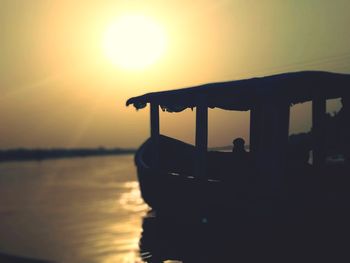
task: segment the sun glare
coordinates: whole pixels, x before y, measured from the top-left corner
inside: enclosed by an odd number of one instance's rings
[[[125,15],[118,19],[107,28],[104,38],[104,51],[108,59],[114,64],[124,69],[132,70],[139,69],[143,69],[153,64],[161,57],[165,50],[166,46],[166,36],[162,27],[150,18],[139,15]]]

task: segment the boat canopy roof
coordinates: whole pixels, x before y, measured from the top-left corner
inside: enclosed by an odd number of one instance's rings
[[[141,96],[130,98],[126,103],[127,106],[133,104],[136,109],[140,109],[146,107],[147,103],[157,103],[164,111],[173,112],[180,112],[187,108],[193,108],[200,104],[204,103],[211,108],[219,108],[227,110],[233,110],[246,111],[261,103],[276,102],[286,102],[292,105],[312,100],[315,96],[319,96],[329,99],[342,97],[350,93],[350,74],[345,74],[317,71],[302,71],[255,78],[206,84],[180,89],[158,92],[147,93]]]

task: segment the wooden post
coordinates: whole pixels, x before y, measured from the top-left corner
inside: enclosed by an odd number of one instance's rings
[[[312,127],[313,149],[313,165],[316,167],[320,167],[324,165],[326,157],[325,146],[325,128],[326,106],[326,99],[319,95],[318,95],[313,98],[312,105]]]
[[[157,169],[159,165],[159,136],[160,132],[159,125],[159,105],[156,103],[150,103],[150,129],[152,148],[152,168]]]
[[[262,120],[262,110],[260,105],[257,105],[251,109],[250,112],[250,148],[250,154],[255,157],[260,145]]]
[[[283,101],[277,106],[276,117],[276,121],[275,123],[277,127],[275,127],[276,149],[276,159],[279,165],[277,175],[275,176],[279,176],[281,180],[281,184],[284,180],[283,175],[286,173],[288,153],[288,147],[289,133],[290,111],[290,106],[288,102]]]
[[[208,111],[205,99],[204,97],[201,97],[199,102],[196,108],[196,135],[195,142],[196,146],[195,173],[196,177],[205,179],[207,175],[206,174],[206,156],[207,152],[208,130]]]
[[[260,142],[261,146],[259,149],[257,155],[259,173],[265,178],[258,179],[262,181],[262,192],[265,192],[269,194],[278,195],[282,194],[283,188],[284,175],[286,171],[289,128],[289,119],[290,111],[289,104],[284,101],[272,102],[274,101],[269,101],[262,106],[262,122]]]

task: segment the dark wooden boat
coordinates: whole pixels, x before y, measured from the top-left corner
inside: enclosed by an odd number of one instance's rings
[[[133,104],[138,110],[150,103],[151,115],[151,137],[138,149],[135,158],[142,197],[149,206],[159,211],[219,211],[231,209],[240,209],[253,214],[259,210],[268,211],[268,207],[275,203],[290,207],[299,207],[307,204],[322,209],[327,205],[344,204],[350,200],[350,196],[344,188],[350,181],[349,167],[346,153],[342,151],[345,160],[334,164],[327,163],[327,151],[325,143],[326,107],[326,99],[342,98],[349,103],[350,75],[326,72],[309,71],[282,74],[265,77],[218,83],[213,83],[182,89],[150,93],[129,99],[127,105]],[[232,153],[226,152],[207,151],[208,108],[218,108],[226,110],[250,111],[250,149],[248,161],[242,163],[232,158]],[[289,123],[290,107],[295,104],[312,101],[312,142],[310,148],[313,155],[312,165],[307,165],[291,160],[289,140]],[[194,146],[160,134],[159,129],[159,107],[168,112],[179,112],[187,108],[196,108],[196,142]],[[343,149],[350,148],[349,136],[342,141]],[[348,118],[349,104],[343,116],[343,122]],[[329,193],[337,195],[331,203]],[[347,126],[341,126],[346,130]]]

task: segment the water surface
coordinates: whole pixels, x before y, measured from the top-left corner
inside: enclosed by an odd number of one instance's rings
[[[148,209],[140,197],[132,155],[122,155],[118,156],[78,158],[40,161],[12,162],[0,163],[0,252],[17,255],[45,259],[66,263],[94,262],[111,263],[130,263],[141,262],[139,257],[138,244],[141,232],[142,217]]]

